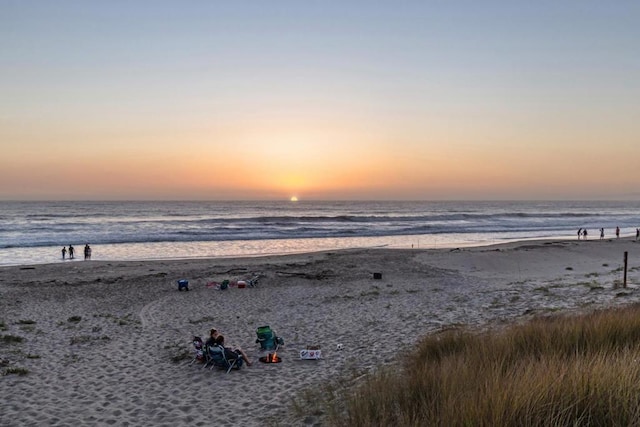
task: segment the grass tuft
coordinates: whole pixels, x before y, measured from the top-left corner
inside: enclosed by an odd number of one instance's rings
[[[3,375],[9,375],[13,374],[21,376],[27,375],[29,373],[28,369],[24,368],[16,367],[8,367],[10,368],[6,368],[3,372]]]
[[[24,341],[24,338],[19,336],[11,335],[0,335],[0,339],[2,342],[10,344],[11,343],[20,343]]]
[[[477,333],[461,328],[454,328],[425,337],[408,357],[392,367],[383,368],[359,382],[357,386],[336,390],[322,402],[315,401],[314,408],[323,407],[329,426],[350,426],[395,425],[399,426],[526,425],[532,426],[619,425],[637,425],[640,409],[640,304],[621,309],[612,309],[579,316],[559,315],[535,318],[530,322],[497,331]],[[297,402],[298,412],[305,406]]]
[[[172,362],[176,363],[191,358],[189,357],[193,357],[192,353],[185,349],[177,351],[171,357]]]

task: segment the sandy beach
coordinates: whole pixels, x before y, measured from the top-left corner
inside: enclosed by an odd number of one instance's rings
[[[104,425],[205,426],[322,425],[321,413],[297,418],[290,406],[294,397],[337,378],[353,379],[393,360],[422,336],[452,325],[490,327],[539,315],[624,305],[640,301],[640,243],[627,238],[583,241],[528,241],[487,247],[430,250],[359,249],[270,257],[129,262],[78,261],[0,268],[0,371],[26,369],[26,375],[11,373],[0,377],[0,425]],[[229,344],[244,348],[254,365],[230,372],[205,369],[198,363],[191,365],[193,335],[205,338],[210,327],[218,328]],[[284,359],[280,364],[262,364],[257,359],[265,354],[256,343],[256,328],[268,324],[286,341],[277,353]],[[207,283],[240,280],[259,275],[258,286],[218,290]],[[309,346],[321,346],[322,360],[300,360],[299,351]],[[622,288],[624,251],[628,252],[628,288]],[[188,278],[191,291],[179,293],[176,281]],[[373,273],[381,273],[382,279],[373,279]]]

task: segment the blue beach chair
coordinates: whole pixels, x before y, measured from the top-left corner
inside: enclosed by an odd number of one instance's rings
[[[211,365],[211,370],[215,367],[226,370],[227,374],[233,369],[240,369],[243,363],[243,360],[240,354],[237,354],[230,351],[225,351],[225,347],[219,345],[208,346],[207,350],[208,358],[207,365]]]

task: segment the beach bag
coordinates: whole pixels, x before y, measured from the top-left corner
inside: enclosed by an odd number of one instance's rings
[[[223,281],[220,285],[220,290],[224,290],[228,289],[229,285],[229,280],[223,280]]]

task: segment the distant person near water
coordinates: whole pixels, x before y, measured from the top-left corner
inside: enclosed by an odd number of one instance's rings
[[[74,249],[72,245],[69,245],[69,250],[68,248],[69,255],[69,259],[74,259]]]
[[[604,239],[604,228],[601,228],[600,231],[600,239]]]
[[[578,229],[577,236],[578,234],[578,240],[580,240],[582,235],[582,228]]]
[[[640,228],[636,228],[636,240],[640,239]]]
[[[587,240],[587,236],[588,234],[587,229],[584,229],[583,232],[583,239],[586,240]]]
[[[619,238],[620,236],[620,231],[619,227],[616,227],[616,238]]]
[[[61,251],[62,255],[62,259],[65,260],[67,251],[66,247],[63,247]]]
[[[84,248],[84,260],[91,259],[91,249],[88,243],[87,243]]]

